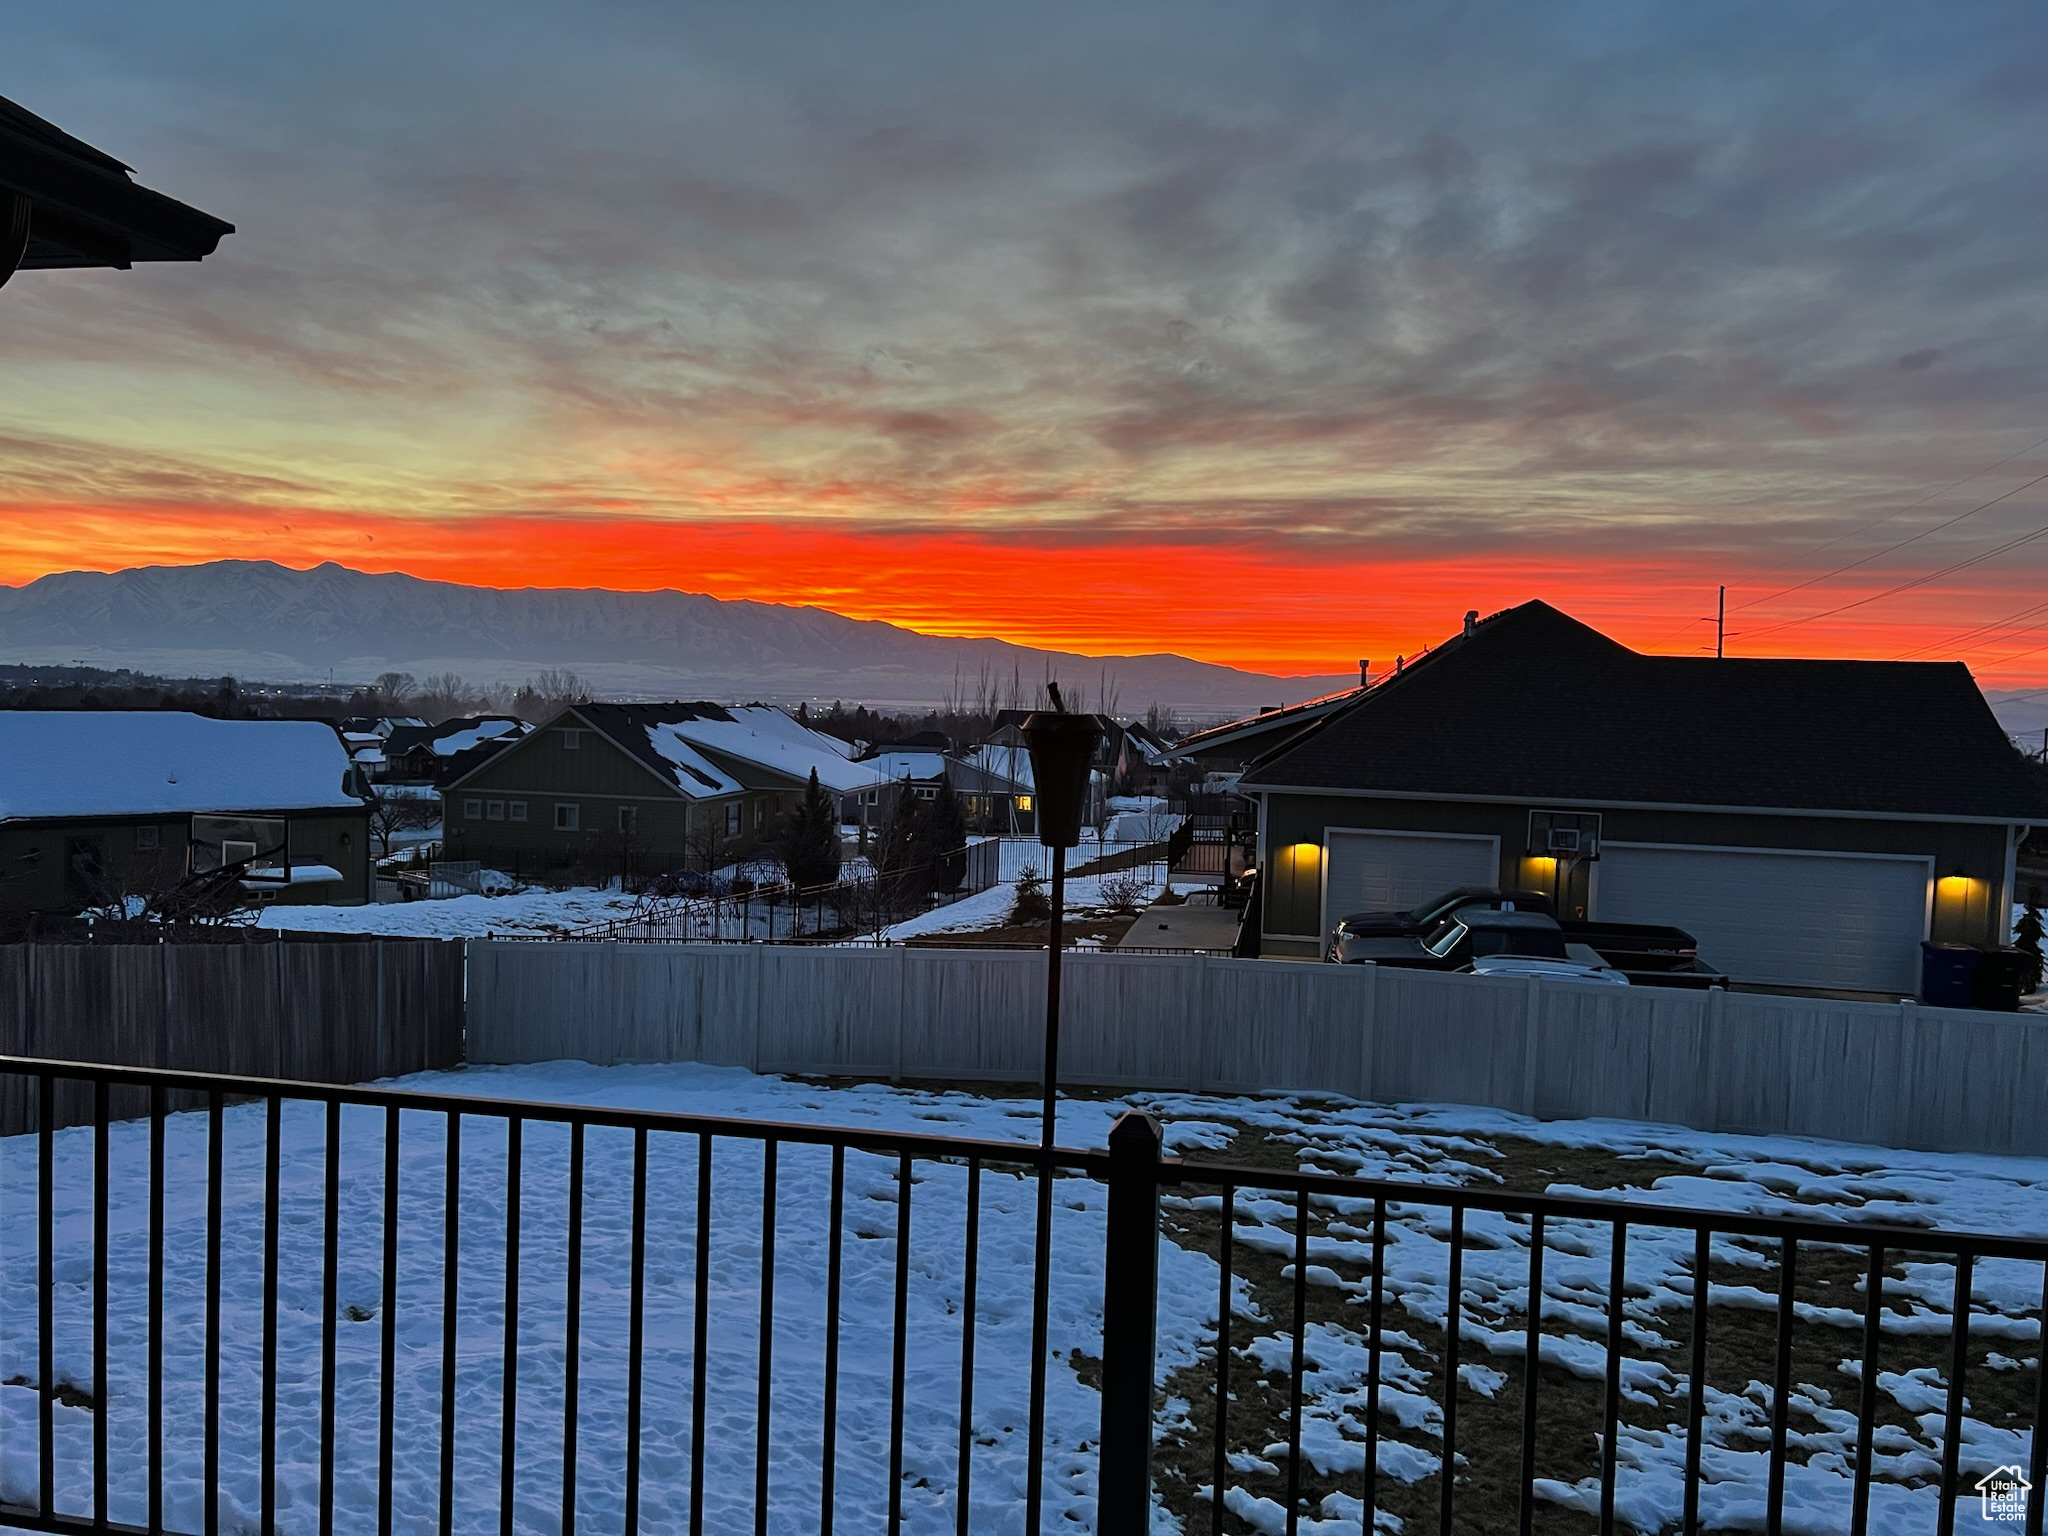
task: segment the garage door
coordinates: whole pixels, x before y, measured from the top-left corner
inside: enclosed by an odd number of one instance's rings
[[[1324,933],[1334,921],[1348,913],[1409,908],[1458,886],[1496,886],[1499,881],[1499,839],[1489,836],[1421,835],[1331,830],[1327,835]]]
[[[1853,855],[1814,855],[1693,847],[1608,843],[1595,870],[1594,915],[1608,921],[1676,924],[1695,935],[1703,960],[1741,981],[1912,993],[1919,987],[1919,941],[1925,936],[1930,859]]]

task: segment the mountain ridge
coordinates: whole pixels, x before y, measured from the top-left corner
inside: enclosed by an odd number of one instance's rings
[[[224,560],[188,565],[151,565],[114,572],[60,571],[0,592],[0,658],[42,665],[72,662],[202,676],[227,672],[268,681],[367,680],[380,671],[463,672],[473,683],[516,682],[545,667],[571,667],[605,692],[637,696],[753,697],[783,702],[838,698],[900,708],[934,703],[987,673],[1004,688],[1016,677],[1029,694],[1049,674],[1098,696],[1104,675],[1126,709],[1152,703],[1183,710],[1234,714],[1349,686],[1349,675],[1275,677],[1162,652],[1100,656],[1027,647],[993,637],[943,637],[824,609],[678,591],[622,592],[604,588],[486,587],[359,570],[329,560],[302,570],[274,561]]]

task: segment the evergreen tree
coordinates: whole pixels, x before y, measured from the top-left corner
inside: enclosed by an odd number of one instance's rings
[[[2026,906],[2014,929],[2016,947],[2029,957],[2031,973],[2027,990],[2031,992],[2039,989],[2043,977],[2044,961],[2043,941],[2044,926],[2041,914],[2036,904],[2030,901]]]
[[[904,910],[921,904],[932,888],[931,847],[928,816],[924,805],[905,784],[902,788],[889,821],[883,830],[874,860],[884,899],[893,910]]]
[[[782,859],[789,884],[801,890],[830,885],[837,880],[842,862],[836,810],[830,797],[822,789],[815,769],[811,770],[803,799],[792,813]]]
[[[951,893],[959,888],[966,874],[966,845],[968,832],[965,815],[959,799],[949,784],[942,777],[935,797],[928,805],[928,837],[934,863],[934,889]]]

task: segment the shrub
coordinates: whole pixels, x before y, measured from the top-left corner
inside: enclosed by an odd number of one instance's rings
[[[1027,865],[1020,872],[1014,888],[1015,892],[1010,922],[1017,925],[1030,925],[1049,921],[1052,911],[1039,870],[1034,866]]]

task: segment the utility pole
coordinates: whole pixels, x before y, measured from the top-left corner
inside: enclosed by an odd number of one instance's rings
[[[1722,585],[1718,588],[1716,658],[1721,659],[1724,654],[1725,630],[1725,604],[1726,586]]]

